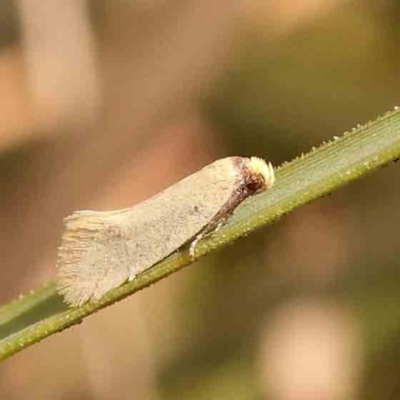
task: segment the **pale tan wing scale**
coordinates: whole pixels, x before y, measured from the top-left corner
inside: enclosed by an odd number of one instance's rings
[[[194,237],[207,225],[230,198],[238,183],[238,173],[231,158],[219,160],[177,183],[159,194],[131,208],[108,212],[81,211],[73,214],[65,219],[66,228],[62,238],[58,261],[59,273],[58,287],[68,303],[74,305],[80,305],[89,300],[97,300],[110,290],[133,278],[139,273],[147,269],[173,252]]]

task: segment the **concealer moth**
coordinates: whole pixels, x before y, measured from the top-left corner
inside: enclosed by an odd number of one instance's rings
[[[96,301],[109,291],[131,280],[187,243],[191,242],[190,255],[194,256],[195,248],[200,238],[217,230],[246,198],[270,188],[274,184],[275,178],[272,165],[257,157],[228,157],[214,162],[149,199],[130,208],[120,210],[100,212],[94,211],[77,211],[64,219],[64,230],[58,252],[57,266],[58,270],[57,286],[59,293],[63,295],[66,303],[72,306],[79,306],[89,301]]]

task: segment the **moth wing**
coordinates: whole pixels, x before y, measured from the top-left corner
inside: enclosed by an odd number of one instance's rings
[[[194,237],[208,224],[229,199],[236,188],[238,177],[231,158],[226,158],[215,162],[181,181],[148,200],[128,209],[108,212],[96,212],[90,211],[76,212],[66,219],[66,227],[62,240],[62,245],[59,252],[59,291],[64,294],[67,302],[73,305],[80,305],[91,299],[97,300],[110,290],[133,278],[139,273],[147,269],[173,252]]]

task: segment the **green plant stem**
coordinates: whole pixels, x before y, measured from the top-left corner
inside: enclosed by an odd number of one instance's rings
[[[277,182],[274,188],[250,199],[241,206],[227,224],[219,232],[200,241],[196,249],[196,259],[215,251],[288,213],[298,207],[335,190],[351,181],[359,178],[372,171],[384,166],[400,157],[400,112],[395,110],[330,142],[314,149],[309,153],[281,166],[276,172]],[[4,359],[21,350],[55,333],[77,324],[93,313],[142,289],[179,270],[192,262],[188,253],[188,246],[185,247],[136,277],[133,281],[111,291],[96,303],[89,303],[77,308],[68,308],[56,292],[54,283],[0,308],[0,359]]]

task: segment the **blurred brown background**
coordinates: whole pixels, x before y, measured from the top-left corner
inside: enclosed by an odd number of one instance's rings
[[[210,162],[227,155],[259,155],[277,165],[399,104],[399,75],[400,3],[394,0],[353,1],[337,0],[260,1],[98,0],[2,0],[0,6],[0,299],[2,303],[55,278],[55,258],[64,216],[77,209],[105,210],[130,206],[150,196]],[[91,317],[83,323],[22,352],[0,365],[0,399],[241,399],[312,400],[397,399],[400,394],[400,253],[396,228],[400,225],[398,166],[392,166],[301,209],[231,247]]]

